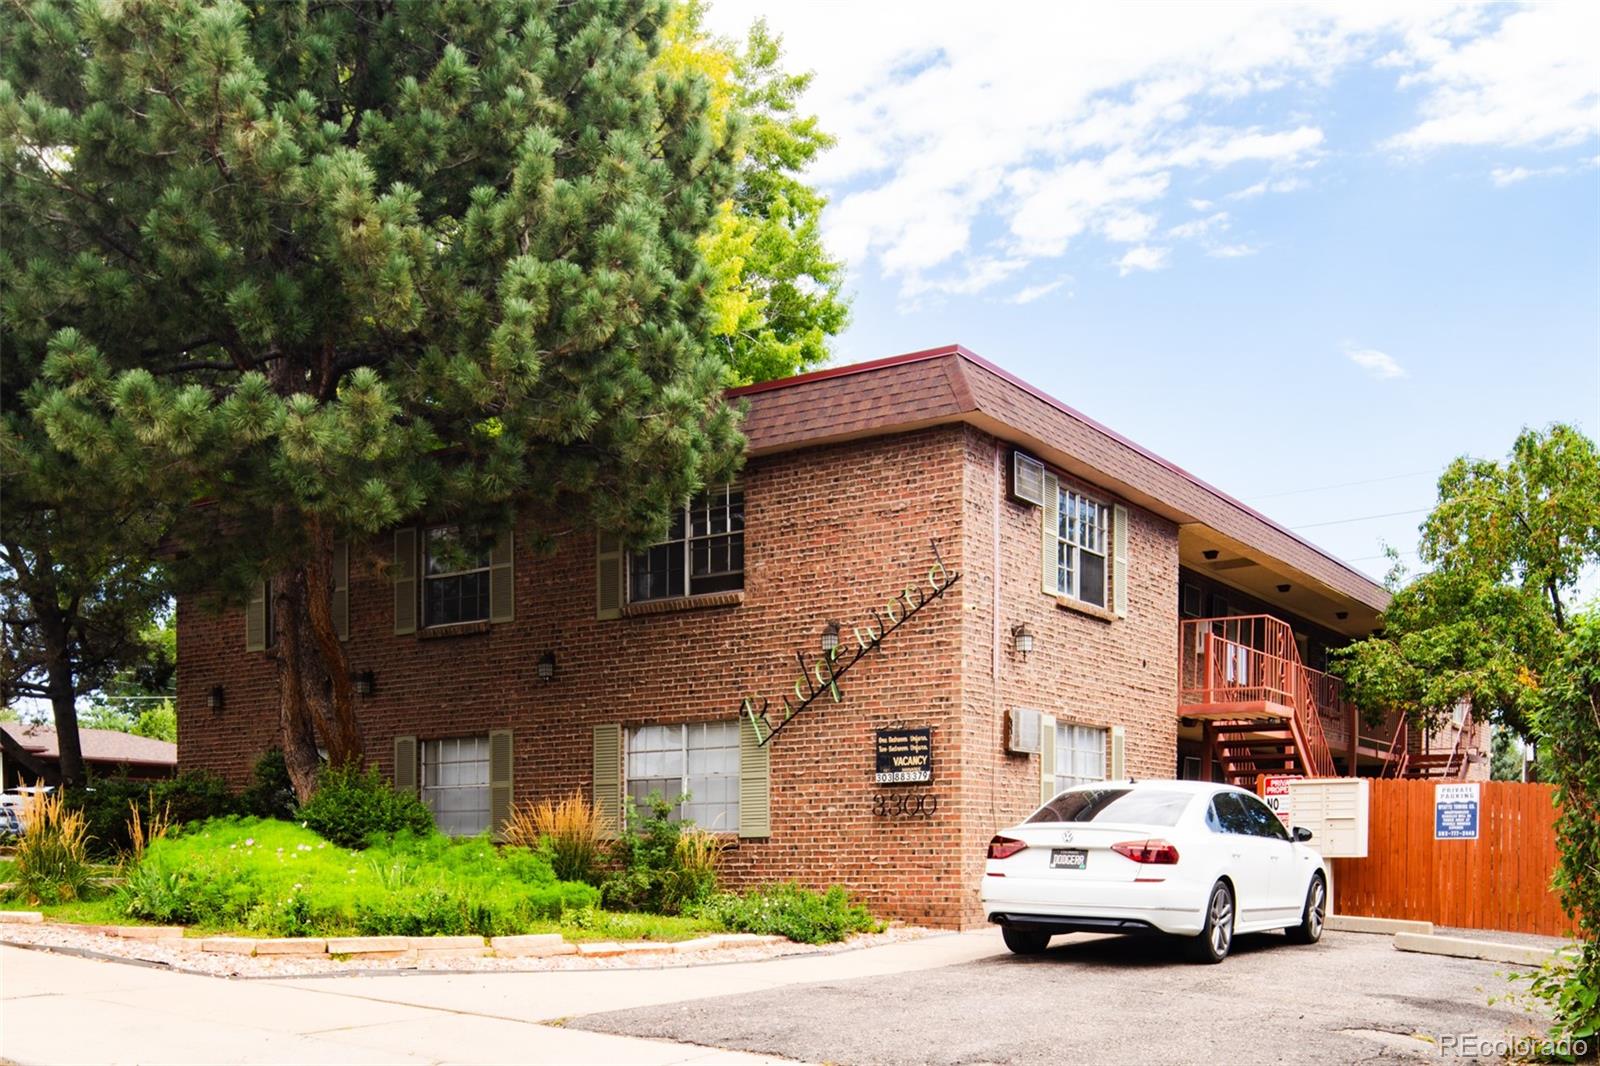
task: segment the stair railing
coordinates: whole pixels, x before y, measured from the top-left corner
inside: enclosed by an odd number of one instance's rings
[[[1384,778],[1403,778],[1408,767],[1409,759],[1409,724],[1403,716],[1397,723],[1394,735],[1386,755],[1384,765],[1380,776]]]
[[[1443,780],[1457,780],[1464,777],[1467,766],[1468,751],[1466,743],[1474,728],[1473,712],[1469,704],[1466,710],[1462,721],[1458,729],[1454,745],[1449,758],[1444,767]]]

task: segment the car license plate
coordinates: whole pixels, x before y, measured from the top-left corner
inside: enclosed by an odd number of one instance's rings
[[[1050,869],[1084,869],[1086,865],[1087,853],[1085,849],[1052,849]]]

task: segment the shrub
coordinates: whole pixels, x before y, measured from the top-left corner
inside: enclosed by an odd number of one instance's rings
[[[674,884],[670,894],[684,906],[709,898],[717,890],[719,865],[724,843],[715,833],[696,827],[681,831],[675,846]]]
[[[504,840],[508,845],[543,848],[550,858],[556,874],[562,880],[592,882],[601,856],[601,822],[598,812],[581,791],[574,791],[569,797],[557,801],[545,800],[534,806],[517,806],[503,828]]]
[[[141,811],[138,803],[130,801],[127,825],[127,832],[130,842],[130,852],[132,861],[137,862],[143,855],[149,844],[164,837],[171,826],[170,808],[164,806],[158,811],[152,806],[148,813]]]
[[[796,942],[814,944],[837,942],[855,933],[876,931],[881,928],[863,905],[852,902],[844,887],[835,885],[821,892],[810,890],[791,882],[758,887],[744,894],[723,893],[713,896],[695,909],[698,914],[718,921],[731,931],[784,936]]]
[[[662,914],[675,914],[697,899],[702,887],[699,881],[685,877],[679,846],[685,827],[671,819],[672,805],[665,802],[659,794],[652,794],[645,802],[647,813],[642,814],[630,800],[627,805],[621,833],[613,848],[612,857],[618,868],[601,883],[601,896],[606,906],[614,909],[643,911]]]
[[[35,792],[28,800],[23,815],[25,829],[17,844],[12,867],[12,877],[19,891],[29,900],[63,902],[79,899],[90,882],[92,871],[88,860],[86,823],[83,812],[69,808],[62,793]]]
[[[84,814],[90,845],[96,854],[107,857],[131,850],[134,843],[129,835],[128,812],[131,803],[147,812],[164,809],[173,826],[237,813],[237,801],[222,778],[209,772],[192,772],[168,779],[104,778],[90,780],[88,788],[67,793],[66,804]]]
[[[457,842],[432,832],[420,836],[404,829],[360,852],[339,847],[292,823],[237,817],[206,823],[150,844],[143,861],[130,870],[121,896],[125,912],[149,920],[255,932],[265,935],[440,935],[470,933],[488,936],[521,933],[568,912],[596,907],[599,893],[591,886],[557,880],[548,860],[527,848],[496,848],[483,837]]]
[[[1579,937],[1579,956],[1570,964],[1556,964],[1533,975],[1530,991],[1550,1009],[1554,1018],[1549,1035],[1557,1040],[1586,1041],[1592,1052],[1600,1035],[1600,876],[1595,875],[1600,866],[1600,610],[1590,610],[1574,618],[1563,649],[1544,679],[1537,696],[1537,724],[1541,754],[1546,754],[1556,784],[1558,864],[1554,885]]]
[[[431,833],[434,827],[431,812],[416,796],[390,788],[375,768],[364,772],[354,767],[325,769],[316,791],[308,802],[299,808],[295,815],[310,829],[334,844],[351,848],[363,848],[375,834],[392,834],[405,831],[421,834]]]
[[[266,818],[289,819],[295,814],[296,797],[281,750],[272,749],[260,756],[253,769],[253,782],[239,796],[240,813]]]

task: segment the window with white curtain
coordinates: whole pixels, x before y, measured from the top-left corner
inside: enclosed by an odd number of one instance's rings
[[[450,836],[475,836],[488,830],[490,815],[489,780],[489,740],[486,735],[424,741],[420,746],[422,765],[421,797],[432,812],[438,829]]]
[[[628,794],[642,811],[650,794],[657,793],[673,807],[671,817],[716,832],[736,832],[739,820],[739,723],[735,720],[678,725],[637,727],[628,731],[626,757]]]
[[[1064,723],[1058,723],[1056,727],[1055,752],[1055,787],[1058,792],[1071,786],[1106,780],[1106,762],[1107,729]]]

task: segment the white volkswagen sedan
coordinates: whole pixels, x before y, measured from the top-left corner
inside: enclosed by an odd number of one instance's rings
[[[1327,901],[1327,870],[1306,829],[1289,830],[1257,796],[1237,787],[1203,782],[1150,780],[1077,786],[1062,792],[1023,822],[996,835],[990,842],[981,898],[988,920],[1001,926],[1006,945],[1019,955],[1043,952],[1057,932],[1164,933],[1188,938],[1191,958],[1212,964],[1226,958],[1236,933],[1284,929],[1296,943],[1315,943],[1321,936]]]

